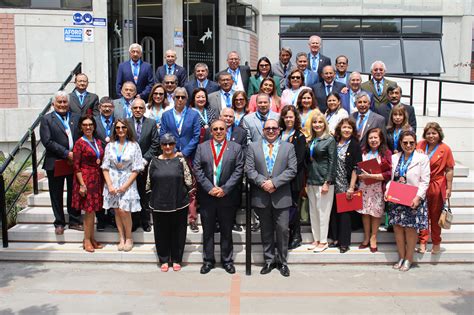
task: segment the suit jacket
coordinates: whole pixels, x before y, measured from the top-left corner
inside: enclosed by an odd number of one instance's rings
[[[40,134],[41,142],[46,150],[43,167],[46,171],[50,171],[54,170],[56,160],[66,159],[68,154],[71,150],[69,150],[69,143],[67,134],[62,123],[56,115],[54,111],[53,111],[41,117]],[[69,120],[69,124],[74,142],[78,139],[78,123],[81,116],[71,112]]]
[[[322,82],[322,70],[325,66],[330,65],[331,65],[331,60],[330,58],[323,55],[324,54],[319,53],[319,62],[317,72],[319,77],[319,81]],[[307,54],[308,60],[308,64],[307,69],[311,70],[311,53],[309,53]]]
[[[384,83],[382,92],[380,96],[377,93],[376,87],[375,86],[373,80],[370,80],[362,83],[361,88],[362,90],[367,91],[373,94],[373,98],[375,103],[375,107],[382,106],[380,105],[386,104],[389,102],[387,92],[388,87],[391,86],[395,86],[398,84],[395,82],[384,78]]]
[[[122,98],[117,99],[113,100],[114,107],[114,111],[113,115],[115,119],[127,118],[126,116],[126,112],[124,108],[124,105],[122,101]],[[131,104],[133,100],[131,100],[130,103]]]
[[[256,115],[256,113],[250,113],[245,116],[242,120],[242,126],[245,130],[247,134],[247,143],[256,142],[262,139],[263,135],[263,127],[262,122]],[[272,119],[279,120],[279,114],[274,112],[270,111],[267,115],[267,119]]]
[[[257,77],[253,76],[251,76],[249,82],[248,91],[248,95],[249,99],[252,95],[259,93],[261,81]],[[275,75],[271,78],[275,81],[276,89],[278,96],[281,96],[281,90],[280,85],[281,77]]]
[[[189,80],[184,86],[188,94],[188,100],[190,100],[193,92],[196,88],[198,88],[197,80],[195,79],[193,80]],[[216,82],[209,80],[208,79],[207,87],[206,85],[205,89],[209,95],[214,92],[219,91],[219,86]]]
[[[173,73],[178,79],[178,86],[180,87],[184,87],[188,77],[186,69],[179,65],[175,64],[174,73]],[[165,64],[157,68],[156,73],[156,82],[163,83],[164,78],[167,73],[166,70],[167,64]],[[191,94],[188,95],[191,96]]]
[[[209,106],[215,110],[216,112],[220,114],[221,110],[225,107],[226,107],[226,104],[223,104],[221,98],[221,91],[220,89],[208,95],[208,98]]]
[[[104,149],[107,144],[106,140],[106,131],[102,123],[101,118],[101,114],[94,116],[94,118],[96,122],[96,134],[97,138],[101,140],[101,143]],[[113,125],[114,119],[114,115],[110,116],[111,122]],[[111,132],[112,134],[112,129]]]
[[[344,109],[350,114],[351,114],[350,109],[350,90],[346,93],[341,93],[339,94],[341,98],[341,104]],[[365,91],[369,95],[371,103],[370,108],[371,112],[375,110],[375,104],[374,100],[373,95],[371,92]]]
[[[422,153],[419,153],[415,151],[411,162],[407,169],[406,178],[406,184],[418,187],[417,195],[422,199],[425,199],[427,190],[429,186],[430,178],[430,162],[428,156]],[[391,180],[393,180],[395,171],[403,152],[399,152],[399,153],[392,155],[392,173]],[[390,185],[391,181],[387,183],[387,191]]]
[[[160,128],[160,137],[167,133],[171,133],[176,139],[176,150],[182,153],[187,158],[192,158],[199,142],[201,128],[200,123],[199,113],[191,108],[187,107],[187,111],[182,124],[181,132],[179,135],[178,132],[174,116],[174,110],[165,111],[162,116]]]
[[[286,87],[286,82],[287,76],[290,72],[296,68],[297,67],[291,63],[293,62],[289,61],[287,65],[287,71],[285,75],[284,69],[284,65],[279,61],[272,65],[272,70],[274,74],[275,75],[280,77],[281,78],[280,83],[280,89],[283,91]]]
[[[385,124],[387,125],[390,119],[390,115],[392,108],[391,104],[389,103],[376,107],[375,108],[375,112],[384,117],[385,119]],[[415,112],[413,107],[409,105],[401,103],[399,104],[403,105],[408,114],[408,121],[413,130],[416,131],[417,124]]]
[[[242,127],[234,125],[232,131],[230,141],[232,141],[239,144],[241,147],[244,154],[245,155],[247,148],[247,135],[246,131]],[[212,139],[212,136],[210,132],[210,128],[209,127],[206,131],[205,135],[204,140],[205,141]]]
[[[221,171],[219,179],[219,186],[225,191],[225,196],[221,198],[214,197],[208,194],[211,189],[215,187],[213,181],[214,167],[214,163],[211,146],[211,141],[208,140],[198,145],[194,159],[193,166],[194,172],[198,186],[198,200],[201,205],[218,204],[224,207],[235,207],[239,206],[241,201],[240,190],[244,168],[244,155],[240,145],[232,141],[228,141],[226,148],[222,156],[222,162]]]
[[[99,113],[98,104],[99,106],[99,100],[97,95],[93,93],[87,92],[86,96],[83,102],[83,106],[81,107],[79,98],[74,91],[69,94],[69,108],[72,113],[75,113],[81,116],[92,115],[98,115]]]
[[[154,84],[154,79],[153,70],[151,64],[142,61],[140,67],[137,83],[136,84],[137,92],[143,100],[147,101],[152,88]],[[129,60],[124,62],[120,63],[117,74],[116,87],[116,92],[118,97],[121,97],[121,90],[123,83],[129,81],[134,82],[134,78],[131,65]]]
[[[136,133],[136,118],[132,117],[128,119],[133,131],[134,136],[138,143],[140,147],[142,154],[143,158],[149,163],[153,157],[157,156],[160,148],[159,136],[156,124],[154,120],[149,118],[143,117],[141,134],[139,138]]]
[[[240,74],[245,92],[248,93],[249,78],[251,77],[251,71],[249,66],[243,65],[239,65]],[[217,77],[218,73],[216,73],[214,79],[217,83],[218,82]],[[227,72],[229,68],[226,68],[226,69],[219,71],[222,72]]]
[[[292,205],[291,182],[297,173],[297,160],[293,144],[287,142],[281,141],[271,174],[268,173],[263,149],[263,140],[258,141],[250,144],[247,151],[245,168],[247,177],[251,184],[251,198],[252,206],[258,208],[266,208],[270,204],[277,209],[287,208]],[[261,188],[262,183],[270,178],[277,191],[270,194]]]
[[[365,147],[367,136],[368,131],[373,128],[381,128],[382,131],[385,137],[386,137],[385,119],[381,116],[378,114],[374,112],[370,112],[370,114],[368,118],[362,133],[361,138],[359,141],[360,144],[362,149]],[[359,116],[359,112],[356,112],[351,115],[351,117],[356,123],[356,127],[357,125],[357,120]]]
[[[325,113],[327,109],[326,96],[327,98],[325,83],[323,82],[319,82],[311,87],[316,97],[318,105],[319,108],[322,113]],[[345,87],[345,85],[339,82],[335,81],[333,81],[332,86],[332,92],[341,94],[341,90]]]

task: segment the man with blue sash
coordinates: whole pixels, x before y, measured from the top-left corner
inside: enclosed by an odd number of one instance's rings
[[[72,199],[73,173],[72,169],[73,157],[73,146],[78,137],[78,124],[80,116],[69,111],[69,95],[62,90],[55,93],[53,97],[53,111],[43,116],[41,120],[40,131],[41,141],[46,150],[43,168],[46,172],[48,180],[49,194],[51,199],[51,203],[55,219],[54,223],[56,235],[63,235],[66,223],[64,212],[63,199],[64,182],[66,179],[67,187],[67,210],[69,217],[69,228],[81,231],[83,231],[80,210],[76,210],[71,207]],[[67,172],[67,164],[70,164],[70,173]],[[61,174],[58,173],[59,169],[59,165],[61,165]]]
[[[69,107],[71,112],[78,114],[81,116],[90,115],[98,115],[99,111],[98,107],[99,103],[99,100],[97,95],[88,91],[87,92],[88,84],[88,77],[84,73],[80,73],[75,76],[75,89],[69,95]]]

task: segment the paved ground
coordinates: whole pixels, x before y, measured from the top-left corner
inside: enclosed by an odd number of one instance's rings
[[[392,270],[388,265],[331,265],[291,266],[291,278],[283,278],[276,269],[269,275],[263,276],[259,274],[259,267],[253,266],[253,276],[246,276],[242,265],[237,266],[237,273],[232,276],[219,269],[212,270],[209,275],[199,275],[199,265],[186,266],[178,273],[170,271],[165,274],[159,271],[157,266],[152,264],[22,263],[0,262],[0,315],[21,314],[116,314],[121,315],[144,314],[324,314],[335,313],[358,314],[422,314],[444,314],[449,313],[474,314],[474,266],[469,264],[455,265],[422,265],[405,273]]]

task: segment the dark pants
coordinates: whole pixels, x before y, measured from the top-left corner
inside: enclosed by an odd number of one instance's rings
[[[73,175],[63,176],[54,177],[54,171],[46,171],[47,174],[49,191],[51,202],[52,207],[55,218],[54,225],[56,227],[60,226],[64,227],[66,223],[64,212],[63,195],[64,184],[64,180],[66,180],[67,186],[67,210],[69,217],[69,225],[81,224],[81,211],[79,210],[72,209],[71,205],[72,201],[73,179]]]
[[[221,263],[223,264],[233,263],[233,247],[232,228],[235,218],[235,207],[219,207],[214,204],[207,205],[205,206],[201,204],[200,209],[200,213],[203,231],[203,260],[208,263],[215,264],[214,247],[214,236],[216,224],[216,219],[219,224],[220,228]]]
[[[350,246],[351,242],[351,219],[352,215],[351,212],[337,213],[337,208],[336,201],[334,200],[331,212],[329,230],[328,237],[334,241],[338,241],[339,246]]]
[[[292,197],[293,205],[290,209],[290,220],[289,224],[290,232],[290,237],[293,238],[301,238],[301,219],[299,206],[298,202],[299,200],[299,196],[300,192],[298,191],[292,191]]]
[[[184,252],[187,230],[187,221],[188,207],[172,212],[159,212],[153,211],[154,234],[157,253],[160,263],[181,263]]]
[[[254,208],[259,217],[260,221],[261,234],[265,263],[279,263],[285,265],[287,264],[289,229],[288,231],[289,221],[289,208],[275,209],[271,204],[264,208]],[[275,245],[277,249],[277,254],[275,254]],[[275,234],[276,236],[276,243],[275,240]]]
[[[137,189],[140,197],[141,211],[132,213],[133,227],[147,227],[150,223],[150,219],[149,208],[148,203],[149,205],[148,199],[146,193],[146,183],[148,172],[148,167],[145,167],[144,171],[140,173],[137,177],[136,181],[137,185]]]

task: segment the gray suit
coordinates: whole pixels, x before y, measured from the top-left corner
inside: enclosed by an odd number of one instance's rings
[[[226,104],[222,102],[221,91],[223,90],[219,89],[218,91],[211,93],[208,96],[208,100],[210,107],[214,109],[218,114],[220,114],[221,110],[226,107]],[[231,91],[228,93],[231,93],[230,97],[231,100],[232,98],[233,92],[232,94]]]
[[[121,98],[113,100],[114,109],[114,113],[113,114],[115,119],[129,118],[131,118],[126,116],[126,112],[124,108],[124,104],[122,100],[124,98]],[[129,103],[130,103],[130,114],[131,112],[131,105],[133,101],[132,99]]]
[[[244,116],[241,123],[243,128],[247,131],[247,142],[249,143],[258,141],[262,139],[263,135],[263,124],[261,120],[257,117],[256,113],[252,113]],[[267,112],[267,119],[272,119],[279,120],[279,114],[271,111]]]
[[[297,67],[291,63],[293,62],[289,61],[287,65],[287,70],[285,74],[284,69],[284,65],[279,61],[274,64],[273,63],[272,69],[273,73],[281,78],[280,83],[280,89],[283,91],[286,87],[287,80],[287,76],[292,70],[296,68]]]
[[[90,115],[98,115],[99,113],[98,104],[99,106],[99,100],[97,95],[93,93],[87,92],[87,93],[82,106],[80,105],[80,101],[78,97],[74,91],[69,94],[69,107],[71,112],[78,114],[81,116]]]
[[[225,196],[220,198],[209,195],[209,191],[215,187],[213,180],[214,169],[215,169],[210,139],[198,145],[193,164],[194,171],[198,187],[198,192],[197,196],[200,206],[200,212],[203,229],[203,260],[208,263],[215,264],[214,249],[214,236],[216,219],[219,223],[221,236],[220,240],[221,252],[221,263],[225,265],[233,262],[233,252],[232,229],[234,221],[236,208],[240,205],[240,183],[241,185],[244,166],[244,156],[240,145],[232,141],[227,141],[227,145],[222,157],[222,165],[219,180],[219,186],[225,191]]]
[[[385,121],[384,117],[372,111],[371,111],[364,128],[363,129],[359,141],[362,150],[364,148],[367,140],[368,132],[371,129],[376,128],[380,128],[386,138],[386,134]],[[356,128],[357,126],[357,120],[359,116],[359,112],[356,112],[351,115],[351,119],[355,122],[356,122]]]
[[[294,145],[290,143],[281,141],[272,172],[271,174],[268,173],[263,149],[263,141],[262,140],[250,144],[247,151],[245,168],[247,177],[251,184],[251,202],[260,219],[262,243],[264,252],[264,259],[266,263],[274,263],[287,264],[288,246],[289,207],[292,205],[291,182],[297,173],[297,162]],[[277,191],[270,194],[261,188],[262,183],[270,178]],[[274,235],[276,232],[276,244],[278,251],[277,257],[275,254],[275,242]]]

